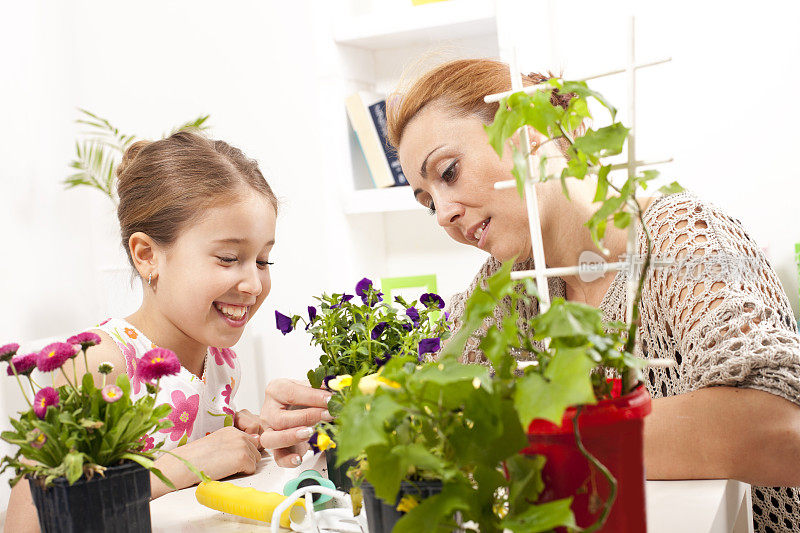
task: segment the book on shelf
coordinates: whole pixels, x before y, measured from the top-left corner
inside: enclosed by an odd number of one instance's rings
[[[375,187],[381,188],[404,185],[408,184],[395,151],[388,142],[388,137],[386,113],[386,100],[380,96],[365,92],[357,92],[346,99],[345,104],[348,116],[365,158]]]

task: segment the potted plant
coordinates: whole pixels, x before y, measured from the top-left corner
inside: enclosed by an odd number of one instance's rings
[[[311,343],[322,350],[318,366],[307,373],[312,387],[327,387],[332,379],[338,376],[340,380],[361,380],[361,388],[379,383],[383,366],[390,360],[416,362],[427,354],[438,351],[442,340],[449,336],[445,315],[441,313],[444,303],[439,294],[425,293],[410,303],[401,297],[396,297],[393,302],[387,302],[368,278],[363,278],[355,287],[355,294],[339,293],[317,297],[318,307],[307,306],[308,318],[297,315],[288,316],[276,311],[276,326],[285,335],[297,328],[298,323],[305,323],[305,329],[311,336]],[[341,490],[350,490],[351,483],[345,472],[350,465],[336,467],[336,451],[331,448],[326,454],[329,477]],[[344,397],[337,393],[328,405],[335,415]]]
[[[433,530],[473,522],[484,532],[508,530],[531,532],[575,527],[591,531],[644,530],[644,476],[642,462],[642,419],[650,410],[650,398],[640,380],[642,361],[633,356],[638,322],[638,305],[650,262],[650,239],[645,226],[645,255],[638,275],[629,324],[604,324],[599,309],[557,298],[547,310],[524,324],[516,310],[520,300],[538,298],[532,280],[512,281],[510,261],[468,299],[461,330],[451,339],[438,361],[417,365],[400,361],[387,363],[382,374],[389,383],[375,390],[357,391],[355,379],[335,424],[334,439],[341,459],[361,458],[355,474],[375,485],[375,494],[405,514],[394,524],[373,524],[382,532],[393,526],[395,531]],[[611,168],[602,158],[620,154],[629,130],[614,120],[615,109],[584,83],[550,80],[550,89],[574,93],[567,110],[552,106],[547,90],[529,96],[519,92],[502,100],[494,121],[486,130],[499,156],[520,127],[531,126],[548,137],[548,143],[563,137],[569,144],[569,161],[559,176],[545,176],[546,158],[541,158],[541,178],[582,179],[588,174],[598,174],[595,201],[601,204],[587,224],[600,249],[608,221],[623,229],[643,216],[634,193],[658,175],[653,170],[630,176],[620,188],[607,179]],[[490,327],[479,344],[495,372],[491,375],[482,367],[457,364],[468,338],[490,317],[498,305],[505,309],[504,319]],[[588,118],[590,98],[608,109],[613,123],[573,139],[570,133]],[[423,499],[405,493],[401,481],[413,482],[431,477],[442,481],[441,492]],[[527,154],[511,142],[515,176],[522,194]],[[520,373],[514,352],[530,353],[533,363]],[[661,189],[667,193],[681,189],[674,183]]]
[[[16,454],[2,458],[0,473],[10,468],[16,474],[10,481],[12,488],[24,475],[28,480],[42,531],[100,531],[123,528],[128,531],[150,531],[150,471],[172,488],[172,484],[154,465],[154,457],[161,447],[148,435],[173,424],[166,418],[172,408],[167,404],[155,405],[155,396],[160,378],[179,372],[180,364],[175,354],[168,350],[157,348],[144,355],[137,363],[147,380],[147,394],[134,401],[131,396],[130,384],[126,374],[119,375],[114,383],[106,383],[106,376],[114,369],[110,363],[100,364],[99,371],[103,377],[100,386],[96,386],[92,374],[77,375],[75,361],[81,352],[86,363],[86,351],[101,341],[97,334],[86,332],[47,346],[40,352],[17,356],[18,344],[10,344],[0,348],[0,360],[8,363],[7,374],[15,378],[30,408],[10,420],[12,430],[3,432],[0,438],[17,447]],[[38,385],[30,375],[34,369],[44,372],[61,372],[68,384],[56,387]],[[183,461],[191,470],[201,476],[193,466]]]

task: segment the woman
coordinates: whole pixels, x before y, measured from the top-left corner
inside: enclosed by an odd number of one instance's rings
[[[800,531],[800,496],[794,487],[800,485],[800,372],[800,342],[786,297],[774,272],[737,221],[689,194],[641,200],[656,255],[676,258],[692,270],[653,270],[642,297],[639,354],[646,358],[673,359],[677,368],[647,371],[647,386],[654,399],[652,414],[645,419],[645,469],[649,479],[734,478],[753,484],[754,519],[757,531]],[[466,292],[455,296],[449,307],[457,327],[464,303],[476,284],[496,271],[502,261],[515,257],[524,259],[514,269],[531,269],[531,245],[526,208],[515,189],[494,190],[495,182],[511,179],[511,155],[499,158],[488,143],[484,125],[492,121],[498,104],[484,104],[483,96],[508,90],[510,85],[508,66],[495,60],[459,60],[437,67],[418,80],[389,112],[389,134],[416,199],[435,213],[438,222],[455,241],[480,248],[491,255]],[[570,200],[563,196],[559,181],[537,184],[544,249],[548,267],[577,265],[582,251],[598,252],[584,224],[592,214],[593,182],[570,183]],[[625,319],[625,274],[613,272],[592,281],[571,277],[550,280],[551,294],[602,308],[606,320]],[[621,230],[608,228],[605,241],[609,260],[625,253],[626,234]],[[549,150],[550,161],[560,154],[556,147],[532,131],[532,149]],[[475,342],[467,345],[464,361],[483,361]],[[282,403],[268,391],[269,418],[280,423],[274,409]],[[566,107],[570,96],[554,94],[552,104]],[[526,85],[542,82],[547,77],[534,75],[523,78]],[[521,316],[530,318],[537,310],[520,308]],[[736,268],[718,268],[731,258]]]

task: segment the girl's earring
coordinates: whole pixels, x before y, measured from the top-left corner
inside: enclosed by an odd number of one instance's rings
[[[152,272],[151,272],[148,277],[148,286],[152,285],[151,284],[152,278]]]

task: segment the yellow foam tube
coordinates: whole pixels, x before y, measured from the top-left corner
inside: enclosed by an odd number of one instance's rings
[[[273,492],[265,492],[249,487],[241,487],[227,482],[209,481],[200,483],[196,490],[196,498],[199,503],[210,508],[231,514],[269,523],[276,508],[285,500],[286,496]],[[298,500],[281,514],[280,523],[281,527],[289,528],[291,514],[297,508],[305,510],[303,500]]]

